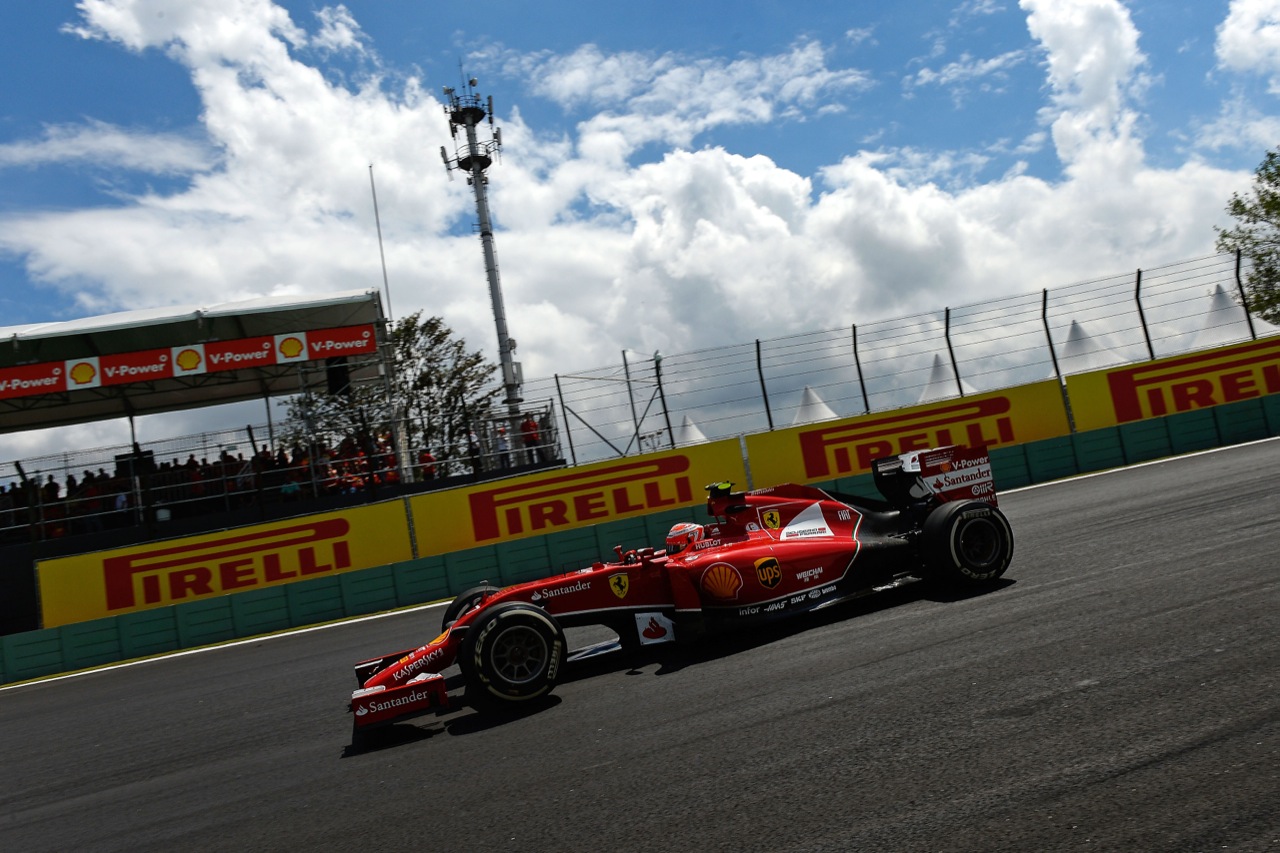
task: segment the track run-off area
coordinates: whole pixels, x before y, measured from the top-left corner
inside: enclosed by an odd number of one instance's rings
[[[763,632],[725,636],[639,658],[606,655],[571,665],[552,699],[534,713],[493,723],[465,708],[395,726],[370,751],[352,751],[347,704],[359,659],[421,644],[438,633],[441,606],[420,609],[0,689],[0,851],[677,851],[1257,851],[1280,849],[1280,440],[1271,440],[1005,493],[1000,500],[1017,537],[1014,562],[1000,585],[968,597],[945,597],[916,583]]]

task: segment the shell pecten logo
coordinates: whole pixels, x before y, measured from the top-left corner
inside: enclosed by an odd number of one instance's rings
[[[286,336],[278,345],[279,352],[286,358],[291,359],[295,359],[303,353],[305,347],[301,340],[295,336]]]
[[[92,383],[97,375],[97,371],[92,363],[88,362],[79,362],[72,366],[68,375],[72,382],[76,385],[87,385]]]
[[[708,594],[717,599],[724,600],[735,600],[743,584],[742,577],[736,568],[729,564],[721,562],[713,564],[703,574],[701,581],[701,586]]]
[[[195,370],[200,366],[202,360],[199,352],[191,348],[185,348],[178,353],[175,359],[175,364],[181,371],[188,372]]]

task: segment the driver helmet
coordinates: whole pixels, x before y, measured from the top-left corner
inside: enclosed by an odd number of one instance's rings
[[[695,543],[702,540],[704,536],[704,526],[699,524],[690,522],[682,522],[674,525],[667,534],[666,541],[666,553],[670,556],[676,555]]]

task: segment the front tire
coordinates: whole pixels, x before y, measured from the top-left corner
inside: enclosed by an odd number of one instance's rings
[[[484,612],[470,627],[463,641],[459,657],[467,701],[479,711],[515,710],[549,694],[554,688],[564,664],[567,647],[563,631],[555,619],[541,609],[531,604],[515,602],[496,606]]]
[[[499,588],[488,584],[483,584],[463,591],[445,608],[442,618],[442,631],[448,630],[459,617],[468,612],[478,604],[482,599],[499,591]]]
[[[1011,528],[1007,520],[997,507],[982,501],[948,502],[933,510],[927,518],[922,531],[923,557],[930,577],[945,584],[955,586],[971,586],[991,583],[1003,575],[1012,560],[1014,540]]]

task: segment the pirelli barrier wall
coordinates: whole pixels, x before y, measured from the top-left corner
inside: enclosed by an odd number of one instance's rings
[[[1090,373],[899,410],[830,421],[612,461],[494,481],[324,514],[37,563],[43,629],[0,637],[0,684],[445,598],[482,581],[506,584],[586,565],[620,545],[658,544],[673,521],[703,518],[704,484],[724,480],[754,487],[785,481],[813,483],[848,492],[874,493],[869,463],[882,456],[951,443],[989,445],[998,488],[1006,489],[1181,453],[1280,435],[1280,337]]]

